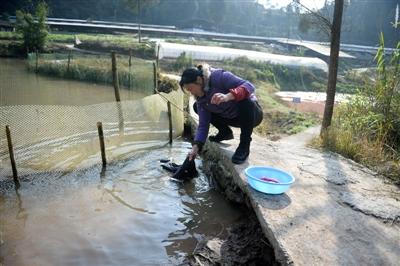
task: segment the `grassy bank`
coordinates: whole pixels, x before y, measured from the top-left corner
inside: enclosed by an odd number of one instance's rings
[[[349,102],[338,107],[335,111],[335,115],[331,125],[325,133],[322,139],[318,139],[316,143],[327,149],[341,154],[353,160],[361,163],[392,179],[395,182],[400,185],[400,92],[399,88],[400,80],[400,41],[397,46],[398,50],[392,53],[394,54],[384,53],[383,36],[381,36],[381,46],[378,50],[376,57],[377,67],[373,76],[368,72],[364,73],[371,77],[359,91],[351,98]]]
[[[99,83],[112,84],[111,57],[102,55],[91,55],[73,54],[70,58],[70,62],[68,67],[68,54],[39,54],[37,73],[57,77]],[[124,87],[142,91],[152,93],[154,88],[153,73],[153,64],[151,62],[136,58],[131,58],[131,67],[129,67],[129,57],[125,56],[117,56],[117,63],[119,84]],[[28,58],[29,66],[30,70],[36,71],[36,55],[30,54]]]
[[[315,114],[298,112],[284,104],[274,93],[282,89],[277,80],[276,76],[280,76],[279,80],[282,80],[282,85],[290,82],[294,85],[296,81],[285,81],[283,75],[290,75],[291,71],[297,70],[288,70],[282,66],[275,66],[251,61],[245,58],[240,58],[223,62],[212,62],[212,67],[220,67],[230,71],[241,77],[254,83],[257,89],[256,94],[260,104],[264,111],[264,121],[255,130],[259,135],[268,136],[274,139],[278,138],[283,135],[291,135],[302,131],[318,123],[319,117]],[[188,56],[182,55],[176,60],[162,60],[160,64],[162,71],[169,72],[174,72],[179,75],[183,69],[203,62],[195,62]]]
[[[342,155],[364,165],[382,175],[389,178],[398,185],[400,185],[400,153],[399,144],[389,143],[383,138],[377,137],[371,129],[366,127],[362,130],[356,126],[354,121],[354,126],[343,124],[344,117],[347,116],[351,108],[347,105],[343,105],[336,109],[336,113],[331,126],[325,133],[324,138],[318,138],[313,141],[313,146],[322,148]],[[354,119],[361,119],[368,120],[368,114],[364,117],[355,114]],[[374,121],[370,121],[372,127]]]
[[[309,113],[302,113],[294,110],[283,103],[278,97],[273,94],[279,90],[273,85],[272,83],[256,81],[255,85],[257,89],[256,94],[259,102],[264,112],[264,117],[263,121],[255,130],[260,136],[267,136],[273,139],[277,139],[284,135],[290,135],[298,133],[308,128],[317,124],[320,120],[317,114]]]
[[[22,46],[22,41],[18,40],[0,40],[0,56],[5,57],[24,57],[22,56],[26,53],[25,52]]]
[[[2,31],[0,31],[0,40],[22,40],[22,35],[16,32]]]
[[[67,44],[74,44],[76,37],[81,43],[75,47],[77,48],[102,52],[109,52],[113,50],[121,54],[128,54],[131,52],[133,56],[146,59],[154,59],[155,56],[154,51],[154,46],[146,43],[138,43],[137,38],[132,35],[121,35],[99,34],[81,34],[59,33],[49,33],[45,49],[45,52],[51,52],[55,50],[59,51],[61,47]],[[7,43],[12,42],[17,46],[22,46],[22,35],[15,32],[0,32],[0,47],[6,47]],[[13,50],[7,53],[12,53],[17,56],[21,57],[26,56],[24,49],[18,48],[19,50],[15,51]],[[0,56],[6,56],[7,52],[0,50]]]
[[[278,89],[284,91],[305,91],[322,92],[326,91],[327,77],[327,73],[323,72],[322,70],[302,67],[291,67],[280,65],[274,65],[263,62],[258,62],[250,60],[245,57],[241,57],[231,60],[225,60],[221,62],[212,62],[213,67],[220,67],[230,71],[243,78],[252,82],[256,82],[258,81],[271,83]],[[354,78],[354,75],[348,74],[345,75],[339,78],[337,84],[337,92],[342,93],[355,93],[357,89],[365,84],[363,78]],[[163,67],[167,71],[175,71],[179,74],[184,68],[203,62],[194,62],[191,57],[183,54],[172,62],[167,60]]]

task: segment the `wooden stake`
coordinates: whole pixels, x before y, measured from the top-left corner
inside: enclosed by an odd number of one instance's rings
[[[132,66],[131,61],[132,55],[132,51],[130,48],[129,53],[129,63],[128,61],[129,65],[129,73],[128,71],[129,83],[128,81],[129,85],[129,88],[131,88],[131,64]]]
[[[172,122],[171,105],[170,101],[167,102],[168,111],[169,127],[169,144],[172,144],[173,133]]]
[[[157,82],[158,84],[157,75],[157,67],[155,62],[153,62],[153,72],[154,76],[153,79],[154,77],[153,83],[154,81],[154,93],[155,95],[158,91],[158,86]]]
[[[130,48],[129,53],[129,67],[131,67],[131,61],[132,55],[132,51]]]
[[[38,70],[38,62],[39,54],[37,48],[36,50],[36,64],[35,71],[37,74]]]
[[[158,43],[157,51],[156,58],[156,63],[158,69],[159,66],[159,58],[160,44]]]
[[[116,56],[116,54],[114,50],[111,54],[112,60],[112,72],[113,84],[114,88],[115,96],[117,102],[120,102],[119,85],[117,69]]]
[[[117,102],[118,113],[119,121],[119,128],[120,134],[123,134],[123,127],[124,123],[123,118],[122,107],[120,103],[119,84],[117,69],[116,56],[116,54],[114,50],[111,54],[112,60],[112,74],[114,89],[116,102]]]
[[[102,161],[102,166],[105,167],[107,163],[106,160],[105,149],[104,138],[102,124],[101,122],[97,122],[98,133],[99,137],[100,146]]]
[[[67,72],[68,74],[70,70],[70,66],[71,54],[71,50],[69,50],[68,57]]]
[[[6,125],[6,133],[8,145],[9,152],[11,164],[13,175],[14,182],[17,187],[18,189],[20,185],[20,183],[19,182],[17,170],[14,156],[13,147],[10,130],[8,125]]]

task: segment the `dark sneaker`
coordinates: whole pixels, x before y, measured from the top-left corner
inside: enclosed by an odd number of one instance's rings
[[[232,157],[232,162],[235,164],[241,164],[246,161],[246,160],[249,155],[249,145],[242,145],[240,144],[238,148],[236,150]]]
[[[234,138],[232,131],[225,133],[218,132],[218,134],[213,136],[209,136],[209,140],[212,142],[220,142],[224,140],[230,140]]]

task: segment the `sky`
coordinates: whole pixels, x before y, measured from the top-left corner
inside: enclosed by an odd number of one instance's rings
[[[279,8],[287,6],[288,4],[292,2],[292,0],[258,0],[259,3],[263,5],[267,8],[271,8],[271,7],[275,8]],[[323,7],[325,0],[300,0],[301,3],[305,6],[311,9],[319,9]]]

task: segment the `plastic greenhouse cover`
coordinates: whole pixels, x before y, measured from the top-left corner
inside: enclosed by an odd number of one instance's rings
[[[159,58],[177,58],[184,52],[195,60],[216,61],[220,61],[226,59],[233,59],[244,56],[251,60],[265,62],[272,64],[296,67],[316,68],[327,72],[328,66],[326,62],[318,58],[312,57],[304,57],[281,55],[261,52],[248,50],[236,49],[211,46],[204,46],[159,42]]]

